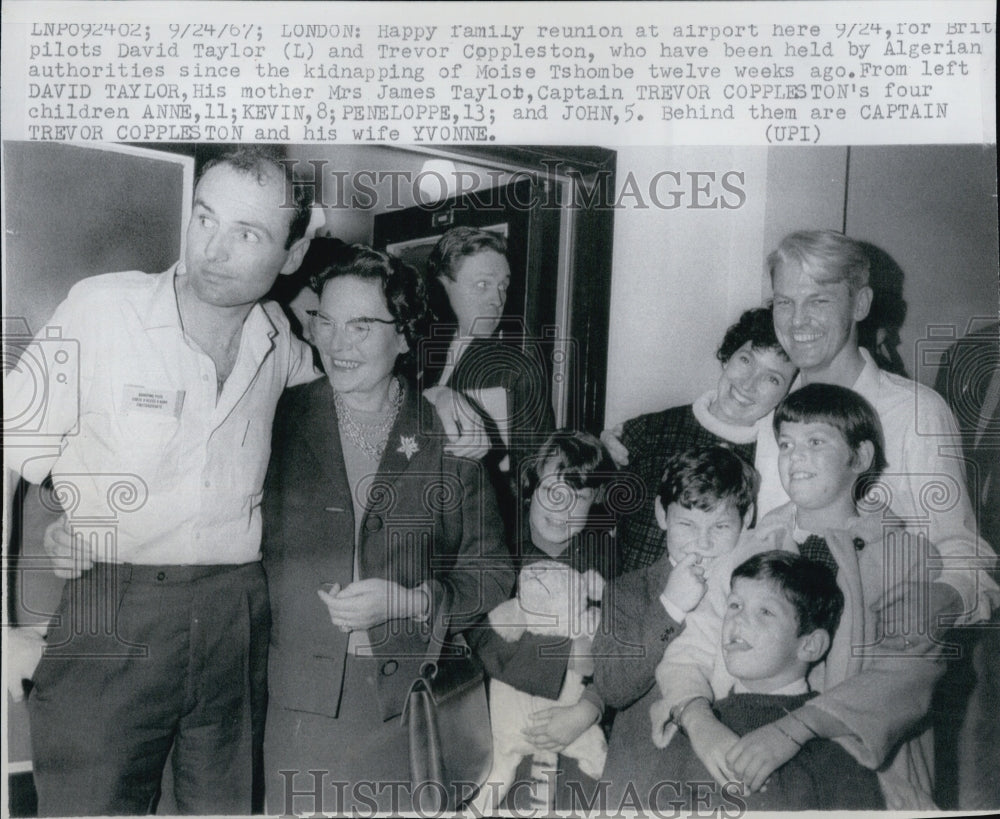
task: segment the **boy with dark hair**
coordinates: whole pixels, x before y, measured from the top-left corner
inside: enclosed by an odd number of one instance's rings
[[[843,611],[844,599],[833,571],[821,564],[783,550],[761,552],[740,564],[732,573],[723,622],[721,647],[725,665],[736,681],[732,693],[717,702],[713,709],[720,723],[741,736],[783,718],[816,696],[805,679],[811,667],[826,655]],[[875,772],[865,769],[834,741],[819,739],[806,743],[800,753],[770,776],[764,789],[745,795],[734,785],[719,795],[706,788],[700,792],[713,804],[735,806],[740,799],[749,810],[844,810],[883,809],[885,805]],[[711,778],[684,734],[672,742],[658,761],[663,779],[680,783],[705,782]],[[678,794],[666,786],[648,797],[653,808],[658,807],[657,801],[674,803]],[[681,796],[693,801],[695,792],[681,783]]]
[[[699,604],[714,562],[735,548],[745,525],[751,520],[758,483],[757,471],[732,450],[722,446],[695,447],[671,457],[652,506],[667,547],[653,565],[625,574],[606,587],[602,608],[602,623],[594,641],[595,670],[593,690],[586,692],[591,701],[618,709],[610,734],[608,756],[602,781],[611,785],[605,795],[607,808],[617,805],[630,782],[641,792],[659,776],[658,754],[649,737],[649,705],[657,696],[654,673],[666,645],[683,629],[687,614]]]
[[[729,568],[758,553],[775,549],[796,553],[830,567],[845,598],[843,619],[825,661],[810,672],[809,682],[821,695],[741,738],[719,721],[710,708],[713,699],[727,695],[736,681],[720,650],[730,571],[719,571],[709,582],[704,602],[689,618],[684,633],[670,645],[655,675],[663,698],[651,707],[653,742],[664,748],[678,726],[688,734],[693,750],[718,784],[738,779],[753,792],[760,791],[768,777],[817,739],[833,738],[862,765],[877,772],[889,809],[930,809],[932,736],[919,730],[942,669],[937,632],[942,609],[926,603],[939,599],[930,588],[941,581],[933,566],[936,550],[889,512],[856,503],[862,487],[875,480],[884,461],[881,428],[873,407],[857,393],[839,386],[816,383],[792,393],[775,411],[774,426],[779,450],[778,471],[791,502],[769,514],[723,562]]]

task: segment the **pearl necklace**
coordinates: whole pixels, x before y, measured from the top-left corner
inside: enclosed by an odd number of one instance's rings
[[[350,442],[368,458],[376,463],[380,461],[403,400],[403,392],[398,381],[393,379],[389,391],[389,407],[385,416],[374,422],[366,422],[359,419],[338,392],[334,391],[334,401],[341,430]]]

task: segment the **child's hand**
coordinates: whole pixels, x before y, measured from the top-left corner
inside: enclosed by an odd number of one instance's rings
[[[530,715],[531,725],[523,731],[526,738],[540,750],[561,751],[581,735],[599,719],[600,713],[597,707],[587,700],[582,700],[571,706],[555,706],[537,711]]]
[[[696,607],[703,597],[706,589],[705,568],[701,556],[694,553],[687,553],[671,571],[662,595],[681,611],[689,612]]]
[[[671,711],[665,699],[658,699],[650,707],[650,717],[652,729],[652,742],[658,748],[665,748],[674,735],[677,727],[673,725]]]
[[[794,757],[802,747],[789,736],[772,723],[762,727],[739,739],[726,754],[725,759],[735,778],[745,783],[751,792],[757,792],[772,773]]]

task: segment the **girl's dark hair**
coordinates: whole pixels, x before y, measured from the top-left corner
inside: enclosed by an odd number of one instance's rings
[[[523,497],[530,498],[539,484],[542,470],[553,460],[556,471],[564,482],[575,490],[590,488],[598,490],[613,477],[617,470],[606,449],[598,438],[584,431],[562,429],[552,433],[528,461],[522,477]]]
[[[853,491],[855,501],[860,500],[877,480],[887,465],[883,432],[877,412],[865,398],[850,389],[831,384],[811,383],[789,394],[775,409],[773,425],[775,437],[779,436],[782,423],[825,423],[835,428],[841,433],[852,452],[856,457],[863,441],[871,441],[874,450],[871,466],[855,480]]]

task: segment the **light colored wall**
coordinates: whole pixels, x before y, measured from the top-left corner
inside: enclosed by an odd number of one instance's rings
[[[852,148],[847,217],[847,234],[871,242],[889,254],[903,271],[903,294],[908,306],[907,317],[901,331],[899,352],[910,376],[932,387],[940,356],[920,350],[941,350],[963,335],[973,317],[996,321],[998,313],[998,263],[996,189],[997,172],[995,146],[950,145],[893,147],[871,146]]]
[[[615,216],[606,413],[607,426],[639,414],[687,402],[715,384],[720,370],[714,354],[726,328],[743,310],[761,302],[760,274],[764,254],[767,177],[767,148],[625,147],[618,149],[617,182],[619,188],[630,171],[642,190],[659,171],[743,171],[746,202],[738,209],[672,209],[625,207],[616,211]]]
[[[845,192],[848,151],[846,147],[819,147],[807,146],[769,149],[768,156],[764,240],[765,255],[775,248],[785,235],[799,229],[822,229],[843,230]],[[764,300],[771,299],[771,288],[768,273],[762,262],[761,294]]]

